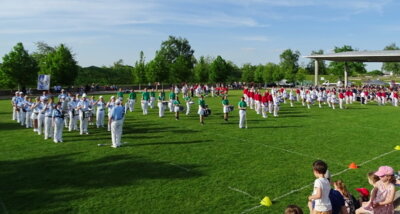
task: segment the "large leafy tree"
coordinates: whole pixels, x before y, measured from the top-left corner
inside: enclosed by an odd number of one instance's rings
[[[140,52],[140,60],[135,62],[135,66],[133,69],[133,78],[134,82],[140,85],[141,84],[146,83],[147,80],[146,75],[146,68],[145,59],[143,51]]]
[[[321,75],[328,74],[327,69],[325,61],[321,60],[318,63],[318,73]],[[314,74],[315,72],[315,60],[313,59],[312,58],[308,64],[307,63],[306,70],[308,74]],[[317,51],[313,51],[312,50],[311,55],[319,55],[324,54],[324,52],[323,50],[319,50]]]
[[[284,74],[284,76],[287,80],[289,82],[295,82],[296,80],[296,76],[298,69],[299,65],[298,64],[298,60],[300,56],[300,52],[298,51],[293,51],[290,49],[288,49],[284,51],[283,52],[280,56],[280,64],[281,70]]]
[[[166,63],[169,73],[170,81],[175,83],[180,82],[185,82],[193,78],[192,72],[194,65],[196,61],[193,55],[195,51],[191,47],[187,39],[181,38],[179,37],[169,36],[168,40],[162,42],[161,47],[158,54],[163,57]]]
[[[194,71],[195,81],[201,83],[206,83],[209,81],[210,65],[210,59],[206,58],[203,56],[201,56],[197,63],[196,63],[194,67]]]
[[[272,63],[267,63],[264,67],[263,79],[265,83],[271,83],[275,81],[279,81],[283,78],[283,74],[281,73],[279,65]]]
[[[228,65],[224,59],[220,56],[216,56],[218,57],[211,63],[210,68],[209,76],[210,82],[217,83],[226,81],[229,74]]]
[[[25,50],[22,43],[17,43],[10,52],[3,57],[3,62],[0,67],[1,73],[1,83],[9,87],[12,87],[16,85],[20,86],[23,88],[29,85],[34,84],[37,79],[38,67],[36,62],[32,56]]]
[[[254,76],[256,68],[256,67],[248,63],[247,63],[243,65],[241,69],[242,71],[242,81],[247,82],[249,83],[254,81]]]
[[[254,82],[259,83],[260,83],[264,82],[263,77],[265,70],[264,66],[262,65],[257,65],[254,73]]]
[[[231,61],[227,61],[226,64],[227,64],[228,74],[227,81],[224,82],[229,82],[240,81],[241,79],[242,73],[239,67],[236,65]]]
[[[382,68],[383,71],[392,72],[395,74],[400,74],[400,63],[398,62],[386,62],[388,63],[383,63]],[[400,48],[394,43],[392,43],[384,48],[384,50],[400,50]]]
[[[329,72],[340,77],[343,77],[345,68],[347,65],[347,71],[349,76],[353,75],[357,73],[366,73],[365,64],[361,62],[331,62],[329,65]],[[335,47],[334,50],[335,53],[350,51],[354,51],[355,49],[354,50],[351,46],[345,45],[342,47]]]
[[[49,47],[45,47],[38,46],[39,51],[37,57],[39,58],[40,72],[42,74],[51,74],[51,80],[52,84],[59,85],[73,85],[75,80],[78,75],[79,68],[73,54],[70,49],[63,44],[61,44],[53,49]],[[44,51],[40,48],[45,48]]]
[[[155,58],[149,62],[146,66],[146,77],[149,82],[161,82],[159,83],[167,82],[168,78],[168,69],[167,64],[165,60],[162,55],[160,55],[157,51]]]

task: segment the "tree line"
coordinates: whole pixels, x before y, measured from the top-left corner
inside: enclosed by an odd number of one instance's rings
[[[299,65],[300,52],[289,49],[283,51],[280,55],[280,63],[269,62],[265,64],[253,65],[249,63],[244,64],[240,67],[220,56],[214,57],[206,56],[194,57],[194,51],[187,39],[179,37],[169,36],[169,38],[161,43],[160,49],[156,51],[154,58],[147,62],[142,50],[140,56],[133,66],[124,64],[123,60],[119,60],[112,65],[99,67],[95,66],[85,67],[79,66],[70,48],[63,44],[53,47],[43,42],[36,42],[36,51],[30,54],[25,49],[22,43],[17,43],[9,53],[4,55],[0,68],[0,88],[9,88],[35,86],[38,74],[51,74],[51,85],[60,85],[65,86],[94,84],[105,85],[163,83],[167,84],[182,83],[227,83],[236,81],[260,83],[272,83],[285,79],[289,83],[303,82],[308,74],[314,74],[314,60],[310,60],[307,65]],[[323,60],[319,64],[319,75],[335,75],[342,79],[345,64],[341,62],[331,62],[327,64]],[[366,73],[365,64],[358,62],[347,63],[348,72],[350,76]],[[400,63],[384,63],[381,70],[400,74]],[[350,46],[334,47],[334,53],[357,50]],[[385,46],[384,50],[399,50],[395,43]],[[312,54],[324,54],[323,50],[312,51]],[[380,74],[381,71],[374,71],[374,74]]]

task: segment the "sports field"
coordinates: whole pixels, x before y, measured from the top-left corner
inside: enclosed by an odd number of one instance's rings
[[[143,117],[137,101],[135,112],[127,114],[123,131],[123,147],[116,149],[106,146],[98,147],[97,144],[111,144],[110,134],[104,129],[89,128],[90,135],[81,135],[64,131],[64,143],[56,144],[39,136],[30,129],[23,128],[11,120],[10,101],[0,100],[0,200],[0,211],[11,213],[232,213],[282,213],[287,204],[298,204],[306,211],[307,196],[311,193],[314,179],[311,166],[313,160],[320,159],[327,161],[333,180],[342,179],[353,194],[358,197],[354,188],[365,187],[369,188],[365,173],[376,169],[381,165],[390,165],[396,170],[400,169],[400,152],[393,149],[399,142],[400,108],[389,106],[378,107],[373,102],[366,107],[356,103],[343,110],[313,107],[309,110],[297,103],[293,109],[287,104],[281,104],[280,117],[263,118],[252,110],[248,111],[248,129],[239,129],[237,105],[241,92],[230,91],[229,101],[236,106],[228,123],[223,120],[221,98],[206,98],[206,102],[212,109],[212,115],[206,119],[204,127],[199,124],[196,105],[192,106],[191,116],[181,115],[179,122],[168,111],[165,118],[158,118],[158,109],[151,109],[149,115]],[[271,207],[257,206],[264,195],[274,200]],[[362,166],[358,169],[346,170],[352,161]]]

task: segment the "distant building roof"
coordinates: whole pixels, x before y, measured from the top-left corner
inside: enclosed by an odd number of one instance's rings
[[[344,62],[400,62],[400,50],[386,50],[384,51],[354,51],[335,53],[306,56],[304,57],[319,60],[339,61]]]

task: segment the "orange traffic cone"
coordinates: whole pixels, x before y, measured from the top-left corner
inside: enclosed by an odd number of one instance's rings
[[[359,167],[353,162],[349,165],[349,169],[356,169]]]

